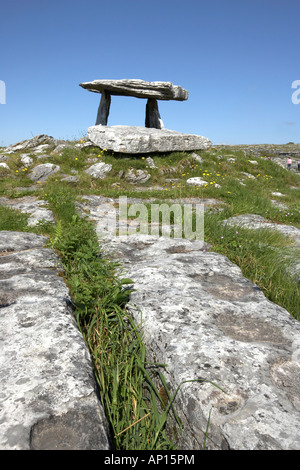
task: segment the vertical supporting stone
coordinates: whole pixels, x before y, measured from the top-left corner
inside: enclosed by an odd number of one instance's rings
[[[111,100],[111,96],[109,92],[105,90],[101,92],[101,97],[100,104],[98,110],[96,122],[96,125],[107,125],[108,117],[110,108]]]
[[[164,125],[161,119],[159,112],[157,100],[153,98],[150,98],[147,100],[146,109],[145,128],[153,128],[160,129],[164,128]]]

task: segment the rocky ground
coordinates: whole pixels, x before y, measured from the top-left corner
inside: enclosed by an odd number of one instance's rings
[[[169,387],[174,391],[179,384],[185,382],[178,394],[178,407],[185,430],[179,441],[180,449],[201,449],[208,419],[211,413],[208,449],[265,450],[300,450],[300,400],[299,396],[300,374],[300,324],[286,309],[270,302],[256,285],[243,276],[239,267],[229,261],[227,257],[213,251],[203,240],[176,239],[137,234],[121,237],[112,230],[120,188],[130,188],[128,203],[154,202],[161,194],[175,187],[184,194],[170,192],[169,202],[204,202],[204,210],[222,211],[229,201],[231,191],[226,186],[226,176],[236,163],[242,166],[237,181],[242,188],[257,183],[263,170],[260,159],[275,161],[282,172],[288,154],[293,158],[292,173],[298,175],[296,161],[300,156],[300,144],[225,147],[213,145],[210,158],[217,164],[225,161],[226,175],[222,177],[207,170],[197,174],[193,173],[195,166],[203,163],[203,154],[193,153],[162,168],[155,156],[139,157],[148,161],[144,167],[115,170],[115,179],[108,179],[114,171],[112,159],[99,159],[103,151],[88,153],[94,147],[88,140],[72,143],[42,135],[0,150],[2,189],[0,206],[13,208],[28,215],[28,226],[35,227],[42,223],[55,223],[47,201],[42,198],[43,186],[50,181],[79,186],[78,213],[90,216],[104,251],[121,262],[136,288],[128,307],[137,323],[143,318],[144,339],[151,360],[168,364],[167,379]],[[52,343],[48,320],[53,327],[58,319],[54,311],[52,323],[47,308],[45,312],[47,334],[36,329],[40,321],[37,304],[32,304],[30,295],[25,295],[27,274],[24,287],[15,278],[15,259],[24,264],[24,256],[35,254],[14,247],[9,232],[0,232],[2,239],[2,265],[7,267],[0,281],[3,318],[1,329],[3,345],[1,372],[6,374],[9,385],[9,400],[5,402],[8,391],[2,390],[3,403],[8,403],[10,408],[3,407],[4,433],[1,443],[2,448],[25,448],[31,445],[27,432],[35,428],[34,441],[37,447],[44,445],[43,437],[62,426],[70,426],[69,411],[73,406],[54,409],[48,398],[51,377],[57,375],[57,383],[73,369],[75,357],[63,359],[66,370],[53,363],[52,352],[59,356],[59,342],[67,341],[65,329],[72,338],[77,335],[68,325],[52,331],[57,341]],[[254,212],[250,214],[237,214],[223,222],[258,229],[264,227],[282,232],[291,238],[296,255],[300,241],[299,223],[275,223]],[[13,389],[13,377],[5,371],[14,369],[15,342],[9,319],[12,310],[18,329],[18,351],[28,358],[26,373],[20,358],[17,374],[24,387],[24,395]],[[279,191],[270,188],[270,197],[286,214],[293,207],[292,221],[296,220],[294,196],[300,188],[296,181],[293,187]],[[41,361],[45,374],[40,376],[35,372],[35,390],[25,384],[31,373],[29,363],[37,361],[35,351],[43,347],[42,361],[48,357],[52,367]],[[87,151],[82,167],[75,166],[80,156],[74,158],[67,171],[58,156],[67,148]],[[38,255],[28,261],[38,282],[32,287],[41,294],[39,284],[44,262]],[[23,406],[13,433],[7,416],[18,412],[21,401]],[[40,338],[36,348],[28,354],[28,345],[37,333]],[[105,432],[100,443],[75,445],[110,446]],[[244,151],[245,164],[239,160],[235,151]],[[28,409],[31,417],[25,431],[23,424]],[[41,342],[43,337],[53,344],[49,350]],[[51,432],[47,421],[53,415],[64,418],[51,421]],[[211,191],[197,196],[198,189]],[[49,293],[52,300],[63,295]],[[270,180],[267,172],[264,176],[267,185]],[[26,313],[25,304],[30,307],[33,311]],[[222,389],[216,388],[212,383],[217,383]],[[188,383],[191,378],[199,382]],[[17,288],[23,292],[16,295]]]

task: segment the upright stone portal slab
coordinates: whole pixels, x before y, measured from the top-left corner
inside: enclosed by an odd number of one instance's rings
[[[146,112],[145,127],[147,128],[151,128],[162,129],[164,126],[159,113],[157,100],[150,97],[147,101],[146,108]]]
[[[97,116],[96,125],[107,125],[108,118],[110,107],[111,102],[111,98],[110,94],[106,91],[103,91],[101,97],[100,103]]]

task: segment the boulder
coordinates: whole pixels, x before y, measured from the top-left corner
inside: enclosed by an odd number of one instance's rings
[[[106,419],[97,395],[97,389],[90,355],[73,316],[72,299],[62,277],[58,276],[60,269],[60,258],[51,250],[43,246],[48,242],[45,237],[30,233],[4,232],[0,233],[0,262],[1,266],[0,285],[0,339],[1,343],[0,356],[1,392],[0,426],[0,450],[105,450],[112,449]]]
[[[127,154],[139,154],[156,152],[160,153],[176,151],[185,151],[206,149],[210,147],[211,143],[207,138],[197,135],[187,134],[165,129],[160,129],[132,126],[107,126],[99,125],[97,126],[92,126],[88,128],[88,135],[91,142],[95,145],[105,149]]]
[[[33,181],[46,181],[49,176],[51,176],[60,170],[60,166],[50,163],[45,163],[36,166],[33,169],[29,174],[29,178]]]
[[[103,162],[98,162],[100,163],[96,163],[84,171],[86,173],[95,178],[99,179],[103,179],[106,177],[107,173],[111,171],[112,167],[112,165],[111,164],[107,164]]]

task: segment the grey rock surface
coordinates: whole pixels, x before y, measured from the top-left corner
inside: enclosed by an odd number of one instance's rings
[[[8,163],[2,162],[0,164],[0,168],[6,169],[9,170],[10,169],[8,165],[6,164]]]
[[[103,162],[98,162],[100,163],[96,163],[87,169],[85,172],[86,173],[93,177],[98,179],[102,179],[105,178],[107,173],[111,171],[112,167],[112,165],[111,164],[107,164]]]
[[[74,319],[70,295],[62,277],[58,276],[60,261],[58,257],[52,250],[45,248],[46,238],[37,234],[1,231],[0,236],[0,263],[1,267],[0,282],[0,373],[1,377],[0,386],[0,450],[77,450],[110,449],[111,446],[105,417],[98,398],[91,359],[83,338]]]
[[[122,153],[141,153],[183,151],[206,149],[210,147],[211,143],[209,139],[198,135],[186,134],[166,129],[159,129],[134,126],[107,126],[99,125],[97,126],[92,126],[88,128],[88,137],[93,144],[106,149]]]
[[[190,177],[192,178],[188,178],[186,182],[187,185],[198,186],[203,186],[207,184],[208,184],[208,182],[204,180],[200,177]]]
[[[7,153],[13,153],[22,150],[26,150],[30,149],[34,147],[38,147],[39,145],[52,144],[56,141],[55,140],[52,136],[45,135],[44,134],[33,137],[32,139],[31,139],[12,145],[8,147],[3,150]]]
[[[127,79],[115,80],[105,79],[103,80],[96,80],[89,82],[79,83],[81,87],[90,91],[98,93],[109,92],[109,94],[114,95],[131,96],[139,98],[152,98],[162,100],[178,100],[180,101],[188,99],[188,91],[179,86],[174,85],[170,82],[162,82],[160,81],[150,82],[138,79]]]
[[[135,170],[131,168],[126,173],[124,177],[126,181],[127,181],[133,184],[143,184],[147,182],[151,177],[151,175],[145,170]]]
[[[174,405],[184,425],[183,433],[179,435],[179,450],[194,450],[202,448],[206,427],[210,415],[210,423],[206,449],[257,450],[300,450],[300,323],[293,319],[286,310],[267,300],[257,286],[243,277],[239,268],[222,255],[207,251],[207,246],[200,240],[172,239],[139,234],[120,237],[113,236],[114,208],[108,198],[102,200],[89,196],[85,207],[90,207],[90,218],[96,221],[96,229],[101,246],[120,261],[126,274],[134,281],[135,292],[131,295],[129,309],[136,323],[142,325],[148,360],[167,364],[164,374],[172,394],[181,383]],[[198,382],[183,382],[200,378]]]
[[[275,230],[281,233],[285,236],[292,238],[296,245],[300,246],[300,229],[294,226],[290,225],[272,223],[267,219],[259,215],[255,214],[243,214],[241,215],[235,216],[225,220],[224,223],[230,225],[239,226],[254,229],[266,229]]]
[[[33,181],[46,181],[49,176],[51,176],[60,170],[60,166],[50,163],[46,163],[35,166],[29,174],[29,178]]]
[[[47,208],[48,202],[37,198],[33,196],[26,196],[22,198],[15,198],[11,199],[4,197],[0,197],[0,205],[8,206],[13,209],[21,211],[23,213],[30,214],[28,221],[28,226],[34,226],[43,221],[53,223],[55,222],[52,211]]]

